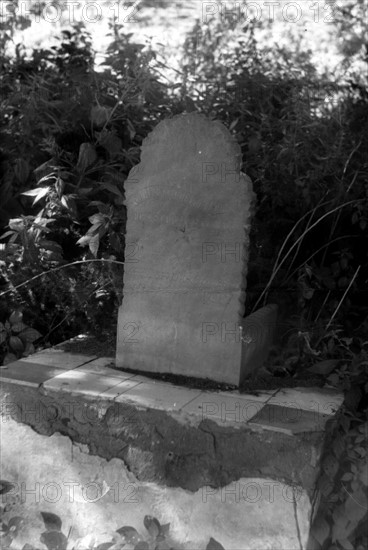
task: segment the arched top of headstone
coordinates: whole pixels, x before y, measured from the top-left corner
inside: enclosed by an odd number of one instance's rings
[[[240,172],[241,166],[241,148],[230,132],[221,122],[211,120],[201,113],[194,112],[187,114],[176,115],[172,118],[161,121],[143,141],[141,149],[141,161],[131,172],[127,182],[129,187],[130,181],[146,172],[165,172],[165,170],[174,170],[178,167],[191,165],[192,170],[198,169],[201,173],[205,165],[210,172],[209,164],[226,165],[229,171]]]
[[[175,161],[182,162],[183,157],[193,157],[203,161],[220,161],[219,152],[221,151],[220,157],[227,160],[231,157],[238,162],[238,168],[240,169],[241,150],[239,145],[224,125],[220,122],[211,120],[202,114],[193,112],[189,114],[179,115],[167,120],[162,121],[144,141],[142,151],[142,160],[143,162],[150,153],[151,147],[160,150],[161,148],[166,152],[163,156],[168,163]]]

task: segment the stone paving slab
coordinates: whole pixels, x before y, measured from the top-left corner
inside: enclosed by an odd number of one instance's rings
[[[47,349],[21,359],[25,362],[42,364],[58,368],[69,369],[73,369],[96,359],[95,355],[90,356],[79,354],[72,354],[59,349]]]
[[[133,388],[140,384],[140,381],[135,379],[134,375],[132,378],[128,378],[120,382],[116,385],[111,387],[100,394],[99,397],[100,399],[112,401],[117,401],[117,398],[122,398],[124,394]]]
[[[11,383],[35,387],[39,386],[48,380],[53,378],[62,372],[68,372],[68,370],[61,367],[61,365],[51,365],[39,363],[35,361],[31,362],[28,362],[24,360],[20,360],[8,365],[6,369],[0,369],[0,384],[2,380]]]
[[[83,364],[76,368],[83,371],[97,374],[104,375],[112,372],[116,374],[120,374],[118,370],[111,368],[114,364],[114,361],[110,358],[102,357],[98,357],[98,358]],[[128,373],[121,370],[121,375],[122,375],[126,378],[132,377],[135,375],[132,373]]]
[[[270,404],[267,404],[250,419],[250,426],[258,426],[262,428],[281,432],[290,435],[307,432],[315,432],[324,431],[326,423],[332,416],[312,411],[306,410],[300,407],[294,408]]]
[[[217,393],[209,392],[203,392],[183,407],[183,413],[192,414],[198,417],[202,420],[206,419],[214,421],[221,425],[241,425],[248,422],[254,416],[261,411],[264,406],[277,390],[273,392],[262,392],[259,396],[255,395],[241,394],[236,392],[232,393],[221,392]]]
[[[315,388],[289,388],[285,389],[281,389],[269,400],[268,404],[274,404],[286,407],[297,408],[299,407],[303,409],[329,415],[333,415],[336,413],[343,403],[343,395],[336,390],[325,388],[321,389]]]
[[[343,395],[333,389],[309,388],[296,388],[267,391],[261,391],[254,394],[241,394],[237,392],[210,392],[181,387],[162,381],[157,381],[141,375],[114,369],[107,366],[112,364],[111,358],[89,356],[52,349],[43,351],[9,365],[0,371],[0,381],[35,387],[42,385],[45,390],[55,392],[61,391],[74,395],[82,395],[120,403],[129,402],[148,409],[171,411],[179,411],[193,419],[198,423],[204,420],[210,420],[221,426],[232,426],[238,428],[246,424],[255,429],[272,430],[290,435],[305,432],[323,431],[327,421],[342,405]]]
[[[149,408],[169,411],[182,409],[194,399],[200,395],[201,391],[176,386],[163,382],[157,382],[146,378],[146,381],[140,383],[116,398],[116,402],[123,402],[129,400],[133,401],[135,404]]]
[[[52,391],[60,391],[75,394],[82,394],[97,397],[102,393],[112,388],[122,382],[121,377],[108,375],[104,376],[97,374],[81,371],[77,369],[66,371],[45,382],[44,385],[45,390]]]

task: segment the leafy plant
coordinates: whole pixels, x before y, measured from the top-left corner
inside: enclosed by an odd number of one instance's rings
[[[4,323],[0,322],[0,348],[2,351],[1,355],[3,355],[2,364],[6,365],[22,357],[26,357],[35,352],[34,342],[41,338],[43,336],[37,330],[27,325],[23,322],[23,313],[19,310],[12,312],[8,319]]]
[[[339,331],[331,331],[320,340],[319,347],[324,357],[331,356],[336,358],[319,362],[309,371],[323,373],[328,384],[345,393],[344,407],[340,414],[336,429],[330,436],[322,462],[322,470],[318,484],[320,503],[312,525],[310,550],[334,548],[338,550],[363,550],[368,542],[368,537],[365,529],[368,513],[368,474],[367,463],[368,427],[367,421],[368,399],[368,350],[366,340],[343,337]],[[364,326],[361,333],[365,333]]]
[[[119,528],[112,534],[110,541],[100,542],[98,534],[90,534],[77,540],[73,545],[72,550],[121,550],[125,549],[140,550],[174,550],[169,534],[170,524],[161,524],[156,517],[147,514],[144,518],[143,523],[148,535],[144,536],[133,527],[126,525]],[[48,512],[40,512],[46,530],[40,535],[40,542],[50,550],[65,550],[71,545],[69,540],[72,529],[69,530],[69,535],[65,536],[62,531],[62,520],[58,515]],[[1,510],[0,517],[1,524],[0,539],[3,550],[8,549],[20,530],[24,525],[24,519],[18,516],[12,517],[5,522],[5,517],[11,510],[11,505]],[[8,481],[0,480],[0,494],[6,494],[14,489],[14,485]],[[211,537],[205,550],[224,550],[223,546]],[[33,545],[26,543],[21,550],[37,550]]]
[[[94,70],[94,56],[89,35],[81,25],[63,33],[59,45],[45,50],[34,50],[29,57],[19,44],[17,58],[6,58],[6,72],[1,76],[3,88],[0,133],[4,139],[7,173],[0,191],[5,193],[1,206],[6,204],[0,224],[8,224],[8,230],[2,235],[0,272],[7,291],[54,267],[77,261],[78,268],[65,269],[57,280],[50,275],[42,280],[42,287],[29,286],[7,296],[9,308],[22,304],[30,315],[36,318],[37,328],[44,333],[47,344],[50,326],[52,342],[60,341],[88,328],[100,332],[99,321],[107,324],[121,299],[121,273],[110,264],[107,269],[106,260],[124,261],[125,208],[122,184],[130,169],[138,161],[139,145],[159,115],[158,102],[166,103],[165,95],[152,71],[153,52],[144,54],[142,45],[131,43],[131,35],[123,36],[119,25],[113,24],[110,29],[114,38],[109,49],[109,60],[102,73]],[[92,257],[106,261],[84,266],[81,261]],[[54,284],[58,285],[59,293],[54,292]]]

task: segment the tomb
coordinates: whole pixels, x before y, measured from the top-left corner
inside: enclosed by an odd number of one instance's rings
[[[212,380],[239,386],[247,375],[263,363],[272,342],[276,322],[277,306],[269,305],[244,319],[244,310],[251,216],[255,198],[251,180],[241,172],[241,149],[224,125],[196,112],[161,121],[143,142],[140,163],[132,169],[125,183],[127,214],[123,301],[119,311],[116,362],[117,367],[145,372],[166,373]]]

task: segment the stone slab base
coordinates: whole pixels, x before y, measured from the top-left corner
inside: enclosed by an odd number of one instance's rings
[[[229,550],[280,548],[286,550],[305,549],[325,435],[343,401],[342,395],[332,390],[294,388],[246,395],[235,392],[206,392],[177,386],[109,368],[110,359],[75,355],[57,350],[49,350],[12,364],[1,370],[1,398],[2,478],[15,484],[19,491],[30,488],[25,504],[15,498],[32,525],[42,526],[41,511],[57,513],[63,520],[63,524],[77,539],[94,528],[114,530],[128,524],[145,533],[142,521],[145,515],[156,516],[161,523],[171,523],[172,548],[205,548],[211,536]],[[75,481],[76,497],[69,507],[65,500]],[[34,502],[31,490],[41,491],[40,501]]]
[[[135,528],[145,541],[149,541],[149,534],[143,524],[144,517],[150,515],[157,518],[161,524],[171,523],[166,542],[176,548],[195,549],[205,549],[211,537],[218,541],[226,550],[293,549],[304,548],[308,535],[311,504],[307,493],[300,488],[293,491],[292,487],[269,478],[241,478],[219,489],[204,486],[193,493],[180,488],[168,488],[158,483],[140,482],[129,470],[121,459],[106,460],[89,454],[86,446],[73,443],[69,437],[56,434],[49,437],[37,434],[29,427],[10,420],[2,423],[2,478],[15,484],[15,488],[2,499],[12,505],[10,516],[24,517],[24,525],[15,540],[20,546],[27,543],[40,547],[39,537],[45,530],[40,512],[57,514],[62,521],[62,532],[70,537],[70,547],[91,533],[99,543],[111,540],[116,530],[127,525]]]

